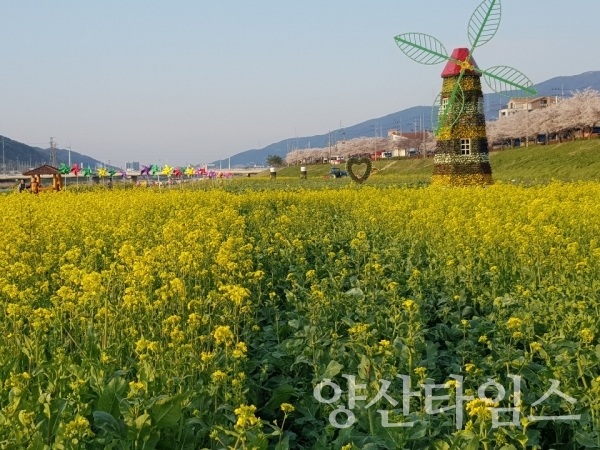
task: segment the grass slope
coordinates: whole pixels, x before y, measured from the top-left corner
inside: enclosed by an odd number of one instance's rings
[[[534,146],[527,148],[523,147],[494,152],[490,155],[494,179],[503,181],[514,180],[524,181],[557,179],[566,181],[589,180],[596,180],[600,178],[600,139],[593,139],[561,143],[548,146]],[[407,182],[430,181],[433,165],[433,158],[420,159],[414,158],[406,158],[397,160],[373,161],[373,167],[379,169],[378,173],[372,176],[372,182],[382,178],[392,178]],[[307,165],[309,178],[316,177],[321,178],[329,173],[330,164]],[[299,166],[280,168],[277,173],[277,177],[286,177],[299,178]],[[258,175],[268,177],[270,172],[266,171]],[[341,165],[342,170],[346,169]]]

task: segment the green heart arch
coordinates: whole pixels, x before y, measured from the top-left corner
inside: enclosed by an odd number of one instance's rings
[[[372,163],[370,158],[366,157],[360,158],[352,157],[347,160],[346,165],[346,169],[349,175],[353,182],[360,184],[364,183],[369,177],[372,171]],[[366,168],[365,172],[361,175],[355,174],[353,170],[353,165],[366,164]]]

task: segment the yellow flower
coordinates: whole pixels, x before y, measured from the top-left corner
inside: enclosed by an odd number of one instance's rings
[[[479,337],[478,342],[481,343],[486,343],[488,342],[488,338],[487,335],[483,335]]]
[[[532,352],[534,352],[542,350],[542,346],[540,343],[536,342],[532,342],[531,344],[530,342],[530,347]]]
[[[281,405],[281,409],[286,415],[295,411],[295,407],[292,405],[288,403],[282,403]]]
[[[245,343],[243,342],[239,342],[236,346],[232,353],[232,356],[237,359],[245,357],[247,352],[247,347]]]
[[[352,335],[360,335],[366,333],[370,325],[369,324],[357,323],[347,331]]]
[[[520,328],[522,324],[523,323],[521,319],[515,317],[511,317],[507,322],[507,329],[511,330],[512,329]]]
[[[417,309],[418,309],[418,305],[414,302],[415,301],[410,299],[405,301],[402,304],[405,309],[409,311],[413,311]]]
[[[585,328],[580,331],[580,335],[583,342],[587,344],[591,343],[592,342],[594,338],[594,334],[590,329],[586,328]]]
[[[469,363],[465,365],[465,371],[469,373],[475,370],[476,366],[474,364],[470,363]]]
[[[499,403],[494,402],[488,398],[484,399],[476,398],[466,404],[466,409],[470,417],[477,417],[483,420],[491,420],[491,410],[488,408],[494,407],[498,407]]]
[[[234,412],[237,417],[237,421],[235,425],[236,429],[246,429],[251,427],[259,423],[259,419],[255,416],[256,408],[253,404],[248,406],[242,404],[240,407],[235,409]]]
[[[225,343],[226,345],[230,345],[234,337],[229,326],[217,326],[213,334],[214,339],[217,344]]]
[[[214,383],[218,383],[227,379],[227,375],[222,371],[220,370],[216,370],[212,375],[211,377]]]
[[[420,376],[424,376],[426,373],[427,369],[424,367],[418,367],[414,369],[415,374],[419,375]]]

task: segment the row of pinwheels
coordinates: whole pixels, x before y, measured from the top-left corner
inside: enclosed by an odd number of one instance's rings
[[[165,175],[168,177],[173,176],[176,178],[180,178],[185,175],[189,177],[195,176],[211,176],[212,171],[208,171],[204,168],[196,167],[172,167],[167,164],[162,168],[158,167],[155,163],[151,165],[147,166],[142,165],[142,170],[140,170],[140,175],[150,176],[159,175]],[[214,177],[218,174],[214,172]]]
[[[93,171],[90,167],[86,168],[81,167],[74,163],[72,167],[70,167],[62,162],[58,170],[60,174],[65,175],[72,173],[78,178],[80,171],[84,177],[90,177],[94,175]],[[118,174],[124,178],[128,175],[124,170],[117,171],[112,169],[99,168],[96,174],[100,177],[108,177],[112,178]]]
[[[171,167],[167,165],[161,168],[156,165],[143,165],[139,175],[148,177],[164,175],[169,178],[172,176],[176,178],[197,176],[212,178],[223,177],[231,177],[232,173],[224,173],[212,171],[208,171],[204,168],[185,167]],[[62,162],[58,170],[61,175],[67,175],[72,173],[78,178],[80,173],[87,178],[92,177],[94,173],[90,167],[86,168],[80,167],[77,163],[70,166]],[[127,175],[126,171],[122,170],[117,171],[113,169],[98,168],[96,175],[100,177],[107,177],[112,178],[118,174],[124,179]]]

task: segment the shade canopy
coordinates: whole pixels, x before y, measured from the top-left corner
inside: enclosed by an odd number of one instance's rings
[[[56,168],[52,166],[45,164],[41,166],[28,171],[21,174],[25,176],[44,175],[54,175],[59,174],[59,170]]]

